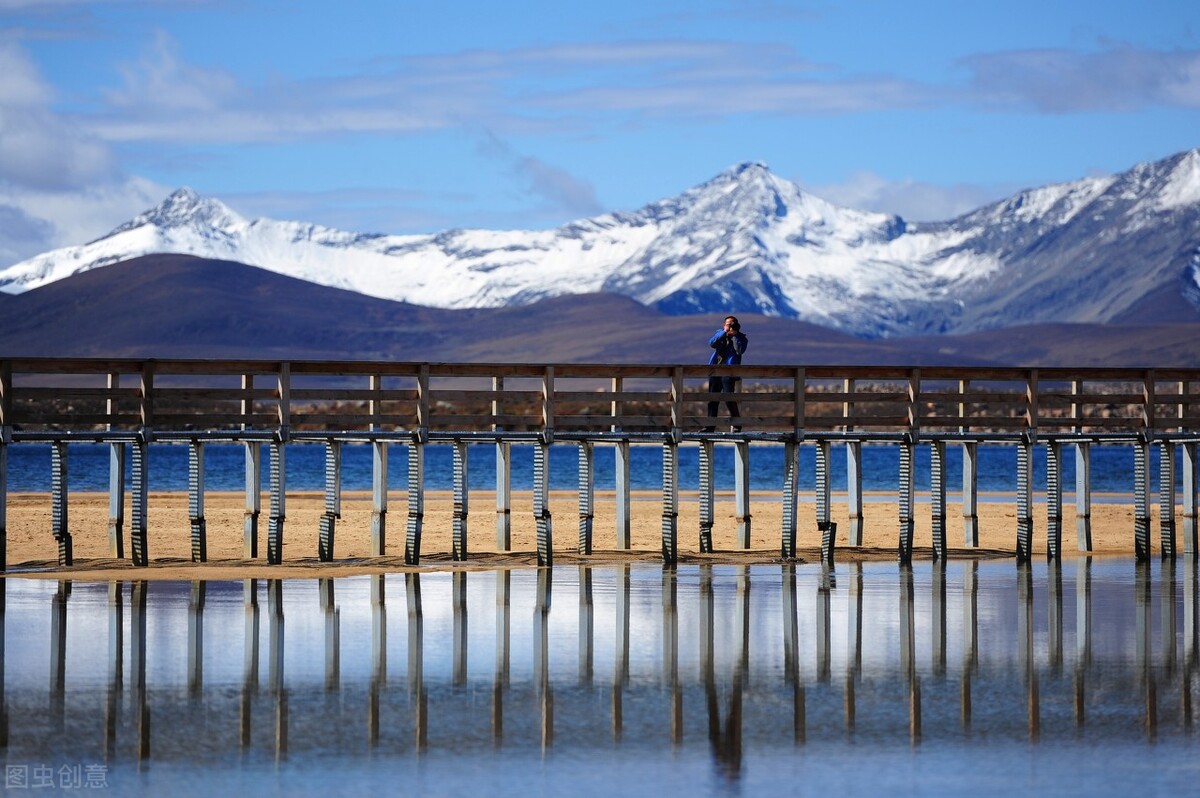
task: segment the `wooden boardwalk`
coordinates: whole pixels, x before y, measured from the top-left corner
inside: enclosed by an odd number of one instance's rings
[[[799,446],[815,446],[817,523],[824,559],[833,560],[837,529],[830,521],[830,448],[847,446],[849,525],[844,542],[852,547],[862,543],[862,445],[889,444],[900,448],[898,558],[912,561],[915,447],[930,447],[934,558],[947,556],[946,446],[963,447],[963,532],[966,545],[977,546],[977,461],[979,445],[1018,446],[1016,558],[1027,562],[1033,549],[1033,446],[1045,445],[1047,453],[1048,556],[1061,555],[1063,457],[1076,457],[1076,528],[1080,550],[1090,550],[1090,452],[1093,445],[1121,444],[1134,449],[1135,552],[1141,561],[1149,557],[1151,528],[1151,447],[1160,447],[1159,502],[1162,555],[1176,556],[1176,516],[1180,514],[1184,553],[1197,554],[1197,444],[1200,440],[1200,369],[1056,369],[552,364],[407,363],[359,361],[0,359],[0,568],[4,568],[9,445],[36,441],[51,447],[52,531],[61,565],[73,562],[67,477],[67,443],[90,442],[111,446],[109,537],[112,557],[123,558],[126,448],[131,449],[131,560],[147,565],[148,444],[171,441],[189,447],[189,506],[193,560],[205,561],[204,450],[208,442],[242,442],[246,460],[245,558],[258,558],[263,447],[268,453],[267,562],[280,563],[286,510],[285,455],[290,445],[323,445],[326,450],[326,502],[316,547],[321,560],[332,560],[341,499],[341,446],[369,444],[373,452],[372,554],[383,555],[388,530],[387,455],[391,446],[408,446],[405,562],[419,565],[424,509],[424,451],[431,442],[454,446],[453,557],[467,560],[468,444],[495,443],[497,464],[497,545],[510,548],[512,443],[533,446],[533,500],[539,564],[553,563],[553,530],[549,499],[549,446],[578,447],[579,552],[591,553],[595,445],[616,447],[617,548],[629,548],[630,444],[662,447],[662,557],[669,564],[678,558],[679,446],[699,447],[700,550],[712,550],[714,445],[729,444],[735,452],[735,506],[740,546],[750,547],[749,468],[751,445],[781,445],[786,450],[780,554],[795,556]],[[708,393],[709,376],[740,376],[744,387],[733,395]],[[1176,467],[1183,468],[1182,513],[1177,513]],[[733,423],[725,414],[727,401],[735,400],[743,414]],[[710,402],[720,402],[719,428],[706,414]]]

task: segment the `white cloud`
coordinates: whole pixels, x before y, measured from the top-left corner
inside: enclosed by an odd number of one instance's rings
[[[1003,110],[1030,108],[1043,113],[1124,112],[1159,106],[1200,108],[1200,51],[1158,51],[1120,46],[1092,52],[1058,49],[1025,50],[976,55],[964,60],[963,64],[971,73],[972,100],[987,107]]]
[[[868,171],[861,171],[852,175],[847,181],[836,184],[802,184],[806,191],[841,206],[878,212],[896,214],[908,221],[945,221],[1010,195],[1018,188],[1013,186],[987,186],[963,184],[945,186],[908,179],[892,181]]]
[[[161,202],[171,189],[140,178],[133,178],[71,191],[48,191],[0,185],[0,240],[0,263],[6,266],[53,249],[80,244],[101,237],[122,223]],[[20,234],[9,238],[9,231]]]

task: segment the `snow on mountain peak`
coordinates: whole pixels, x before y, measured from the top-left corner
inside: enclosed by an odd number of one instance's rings
[[[205,227],[226,230],[236,226],[245,224],[246,220],[235,213],[219,200],[203,198],[190,188],[184,187],[173,192],[157,206],[141,214],[110,232],[109,236],[148,225],[163,229],[186,227]]]
[[[1179,155],[1158,193],[1156,210],[1170,210],[1182,206],[1200,203],[1200,147]]]

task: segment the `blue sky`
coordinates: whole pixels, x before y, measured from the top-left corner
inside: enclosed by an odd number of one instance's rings
[[[1200,4],[1194,0],[949,2],[690,0],[683,2],[425,2],[266,0],[0,0],[0,267],[48,249],[96,238],[185,184],[247,216],[302,220],[360,232],[431,232],[454,227],[545,228],[608,210],[630,210],[682,191],[741,161],[764,161],[776,173],[839,205],[899,213],[911,220],[945,219],[1026,187],[1115,172],[1200,145]]]

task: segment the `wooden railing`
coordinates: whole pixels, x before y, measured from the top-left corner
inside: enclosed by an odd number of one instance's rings
[[[280,435],[330,431],[369,435],[463,433],[504,436],[534,433],[576,435],[703,434],[709,402],[720,401],[720,422],[728,428],[724,401],[736,399],[742,415],[738,422],[743,436],[818,435],[944,437],[1112,435],[1189,436],[1200,432],[1200,369],[1076,369],[837,367],[558,364],[554,365],[275,361],[50,359],[0,359],[0,426],[12,439],[58,433],[123,435],[149,431],[166,436],[203,430]],[[741,376],[743,388],[735,395],[708,393],[709,376]]]

